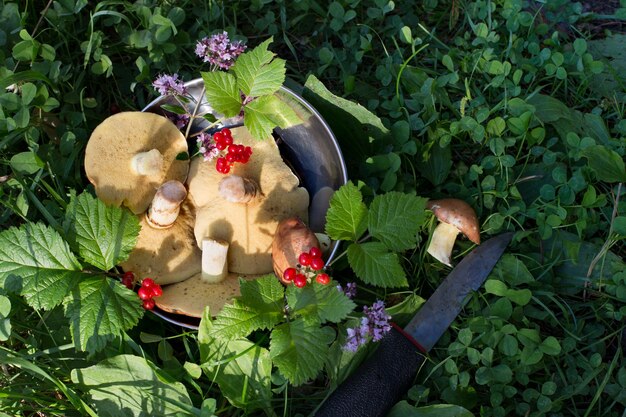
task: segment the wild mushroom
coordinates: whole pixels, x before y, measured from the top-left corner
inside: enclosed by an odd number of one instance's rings
[[[98,125],[92,133],[86,147],[85,156],[85,171],[90,182],[94,185],[97,196],[107,204],[118,206],[123,204],[136,214],[145,212],[152,200],[158,187],[165,182],[173,179],[184,182],[188,174],[189,160],[179,159],[179,155],[185,155],[188,150],[186,141],[183,135],[173,123],[163,116],[145,112],[122,112],[111,116]]]
[[[187,191],[184,185],[179,181],[175,180],[171,180],[164,183],[158,188],[146,215],[146,220],[153,228],[167,228],[173,225],[179,214],[181,204],[185,199],[187,195]]]
[[[302,220],[296,217],[291,217],[281,221],[278,225],[274,237],[272,247],[272,255],[274,274],[285,284],[290,283],[283,278],[285,269],[292,267],[296,267],[300,255],[305,252],[309,252],[312,247],[320,247],[316,234],[311,231]]]
[[[478,219],[475,212],[471,206],[462,200],[451,198],[430,201],[427,204],[427,208],[431,210],[440,222],[435,229],[429,246],[427,252],[444,264],[451,266],[451,255],[454,243],[459,232],[463,233],[467,237],[473,242],[478,245],[480,244],[480,235]]]
[[[193,233],[195,218],[191,202],[187,199],[181,204],[177,218],[169,227],[165,228],[152,226],[148,220],[148,216],[140,215],[140,222],[141,228],[136,245],[126,261],[119,264],[126,271],[132,271],[139,280],[149,277],[159,284],[163,285],[182,281],[201,271],[201,252],[196,243]]]
[[[270,138],[260,141],[254,139],[245,127],[230,129],[236,143],[253,146],[254,152],[248,163],[234,165],[230,172],[243,179],[243,183],[254,184],[259,187],[252,200],[235,202],[229,201],[219,190],[221,183],[224,189],[224,175],[216,171],[215,162],[205,162],[200,158],[191,161],[188,183],[189,192],[197,208],[195,228],[196,241],[200,247],[205,238],[227,241],[230,245],[228,252],[228,269],[230,273],[251,274],[269,273],[273,270],[271,254],[272,241],[279,221],[290,216],[300,216],[305,222],[308,218],[309,196],[307,190],[299,185],[299,180],[282,159],[276,143]]]

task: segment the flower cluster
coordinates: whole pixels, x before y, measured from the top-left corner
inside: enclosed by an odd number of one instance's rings
[[[357,286],[355,282],[347,282],[344,289],[341,284],[338,284],[337,287],[338,291],[343,292],[348,298],[353,299],[356,295],[357,290]]]
[[[366,343],[371,339],[375,341],[381,340],[383,336],[391,330],[391,326],[388,321],[392,318],[386,312],[384,302],[378,299],[371,307],[365,306],[363,308],[364,316],[361,320],[360,325],[354,328],[347,328],[347,340],[344,349],[349,351],[356,352],[358,348]]]
[[[187,92],[186,88],[182,79],[178,78],[180,77],[176,73],[172,75],[163,74],[158,76],[151,85],[162,95],[177,95],[181,96],[186,94]]]
[[[205,161],[209,161],[219,156],[220,152],[212,138],[210,134],[209,134],[203,132],[199,134],[197,139],[198,151],[203,157]]]
[[[246,45],[239,41],[235,41],[231,42],[226,31],[220,34],[216,34],[202,39],[196,44],[195,54],[204,61],[222,69],[227,70],[233,65],[237,57],[245,51]]]

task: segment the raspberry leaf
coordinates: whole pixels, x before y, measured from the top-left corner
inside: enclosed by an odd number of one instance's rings
[[[380,240],[389,249],[395,251],[402,251],[415,248],[417,244],[416,236],[425,219],[425,207],[427,199],[403,193],[395,192],[390,192],[385,194],[376,196],[373,200],[369,208],[368,229],[372,236]]]
[[[363,281],[368,284],[376,286],[389,288],[406,287],[408,284],[405,273],[401,265],[397,254],[389,251],[383,243],[379,242],[369,242],[360,244],[353,243],[348,247],[347,252],[348,260],[356,275]]]
[[[212,72],[202,72],[201,75],[204,81],[206,98],[208,102],[215,111],[222,114],[226,117],[234,117],[238,115],[241,110],[242,102],[236,79],[232,74],[221,71],[216,71]]]
[[[294,385],[300,385],[315,377],[323,367],[329,350],[328,346],[335,337],[335,332],[328,327],[320,327],[317,321],[298,318],[292,321],[281,324],[271,332],[270,355],[274,363],[282,374]]]
[[[130,355],[118,355],[86,368],[72,370],[70,379],[90,396],[98,411],[98,415],[105,416],[124,416],[187,415],[192,403],[185,386],[181,383],[176,381],[160,370],[153,364],[142,357]]]
[[[244,113],[244,124],[254,138],[261,140],[266,139],[271,136],[272,132],[275,127],[286,128],[303,122],[297,115],[291,107],[274,95],[269,95],[256,98],[245,106]]]
[[[236,76],[239,89],[248,97],[256,97],[273,94],[280,88],[284,81],[285,77],[285,61],[281,59],[275,58],[275,54],[268,50],[268,46],[274,40],[271,38],[262,43],[252,50],[239,56],[232,69]]]
[[[108,341],[119,335],[124,331],[134,327],[142,316],[144,311],[136,294],[114,280],[101,276],[94,276],[83,280],[74,288],[64,301],[66,315],[69,319],[72,337],[77,349],[87,351],[92,353],[103,349]]]
[[[127,258],[135,245],[140,230],[140,226],[136,216],[126,209],[107,206],[100,200],[85,192],[72,200],[66,212],[66,224],[68,228],[68,239],[71,246],[75,247],[84,261],[102,270],[109,270]]]
[[[362,194],[359,190],[353,183],[349,182],[336,191],[332,196],[326,218],[326,232],[333,240],[344,240],[356,242],[363,234],[367,228],[367,216],[368,210],[363,200]]]
[[[84,275],[81,271],[81,265],[59,233],[50,227],[40,223],[26,223],[19,228],[11,227],[0,234],[0,286],[19,293],[25,297],[27,303],[33,308],[50,310],[59,304],[68,293]]]
[[[292,312],[298,315],[305,315],[308,317],[317,317],[321,323],[330,322],[337,323],[346,318],[351,311],[356,307],[355,303],[334,285],[323,285],[315,283],[307,286],[302,289],[298,289],[294,286],[289,286],[286,291],[288,304],[291,308]]]

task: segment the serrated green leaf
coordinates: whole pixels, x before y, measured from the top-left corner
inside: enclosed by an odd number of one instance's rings
[[[299,318],[292,321],[279,325],[271,332],[270,355],[273,362],[282,374],[294,385],[300,385],[315,377],[322,369],[329,349],[328,345],[333,341],[335,334],[333,330],[327,327],[320,327],[316,321],[309,321]]]
[[[273,275],[255,280],[247,281],[241,280],[241,295],[231,304],[225,305],[213,322],[212,331],[212,336],[224,339],[230,339],[247,336],[253,331],[259,329],[270,329],[282,320],[284,313],[284,308],[282,300],[283,294],[283,287]]]
[[[219,113],[221,113],[226,117],[233,117],[238,115],[241,111],[242,103],[236,79],[232,74],[221,71],[216,71],[212,72],[202,72],[201,75],[204,81],[205,89],[205,95],[208,102],[213,109]]]
[[[333,194],[326,217],[326,224],[325,229],[327,234],[334,240],[345,240],[355,242],[363,235],[367,228],[367,220],[368,210],[363,200],[362,194],[359,190],[352,182],[348,182]]]
[[[244,124],[254,138],[261,140],[266,139],[271,136],[273,129],[277,127],[286,128],[302,123],[302,121],[291,107],[273,95],[259,97],[252,101],[245,106],[244,113]]]
[[[7,286],[23,295],[30,306],[36,309],[51,309],[59,304],[80,278],[84,276],[80,264],[70,250],[68,245],[55,230],[40,223],[27,223],[18,228],[12,227],[0,234],[0,287]]]
[[[169,378],[151,363],[141,357],[129,355],[118,355],[86,368],[72,370],[71,375],[72,381],[88,393],[98,412],[98,416],[105,417],[131,416],[140,417],[175,415],[188,415],[192,404],[191,400],[184,385]]]
[[[374,286],[395,288],[409,286],[406,277],[397,254],[389,251],[384,244],[377,242],[369,242],[361,244],[352,243],[347,250],[348,260],[356,275],[364,282]]]
[[[290,307],[292,312],[296,314],[317,317],[320,323],[331,322],[337,323],[346,318],[350,312],[352,312],[356,306],[354,302],[350,299],[332,283],[328,285],[322,285],[314,282],[314,283],[303,288],[298,288],[294,286],[289,286],[286,291],[287,297],[287,302]]]
[[[83,280],[76,286],[64,301],[66,315],[70,321],[70,328],[74,343],[78,349],[90,352],[95,352],[104,348],[107,342],[117,336],[121,335],[124,331],[134,327],[142,316],[144,311],[141,302],[135,293],[114,280],[101,276],[94,276]]]
[[[285,78],[285,61],[281,59],[274,59],[275,54],[267,50],[272,41],[272,37],[259,45],[252,50],[239,56],[232,69],[236,76],[239,89],[248,97],[256,97],[273,94],[282,86]]]
[[[368,228],[372,236],[378,239],[390,249],[394,251],[402,251],[411,249],[416,247],[417,243],[416,236],[426,217],[425,212],[425,207],[427,199],[408,194],[397,192],[390,192],[375,197],[370,206],[369,213]]]
[[[66,218],[68,229],[68,238],[72,246],[76,247],[80,255],[84,261],[104,271],[108,270],[128,258],[130,253],[135,246],[140,229],[140,225],[136,216],[126,209],[106,206],[102,201],[92,196],[88,192],[84,192],[71,200],[66,212]]]

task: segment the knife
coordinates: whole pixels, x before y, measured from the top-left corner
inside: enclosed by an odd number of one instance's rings
[[[392,323],[392,330],[382,339],[373,355],[330,395],[317,411],[315,417],[384,417],[389,409],[398,402],[411,385],[419,368],[424,361],[426,355],[456,318],[472,292],[478,290],[502,255],[514,233],[504,233],[488,240],[468,254],[453,270],[439,286],[404,329]]]

